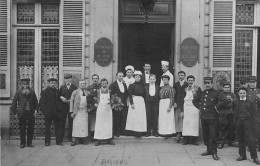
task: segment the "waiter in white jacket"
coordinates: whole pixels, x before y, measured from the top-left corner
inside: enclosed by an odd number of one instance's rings
[[[167,61],[161,61],[161,65],[163,73],[163,75],[168,75],[170,77],[169,84],[172,88],[173,87],[174,81],[174,77],[170,71],[169,70],[169,62]],[[162,80],[161,78],[160,87],[162,87],[164,85]]]

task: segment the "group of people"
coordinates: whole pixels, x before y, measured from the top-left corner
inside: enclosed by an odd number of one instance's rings
[[[151,64],[145,63],[143,72],[136,70],[130,65],[125,67],[126,77],[124,77],[124,72],[119,71],[116,75],[117,80],[109,85],[108,80],[104,78],[99,82],[99,77],[96,73],[92,77],[93,84],[86,87],[86,80],[80,80],[78,89],[72,82],[72,76],[68,74],[64,76],[65,84],[61,86],[59,90],[55,88],[57,81],[55,78],[50,78],[48,87],[42,91],[39,103],[33,90],[29,88],[29,79],[21,79],[22,87],[15,95],[11,108],[13,112],[18,114],[19,121],[21,142],[20,147],[24,148],[25,146],[32,147],[33,132],[35,119],[34,115],[39,109],[43,112],[45,119],[45,145],[50,146],[50,130],[51,122],[54,122],[56,141],[56,145],[62,145],[66,120],[68,117],[69,130],[68,134],[72,147],[79,143],[88,144],[88,138],[96,140],[95,147],[105,142],[114,146],[113,137],[119,137],[122,135],[140,137],[144,136],[148,137],[152,135],[156,137],[162,136],[166,139],[175,135],[176,142],[180,143],[183,136],[183,145],[190,144],[198,145],[199,127],[201,122],[204,143],[208,148],[201,156],[212,155],[214,160],[219,160],[217,153],[217,149],[222,149],[227,142],[229,146],[235,146],[236,138],[239,143],[239,156],[238,161],[246,160],[246,145],[248,145],[253,162],[260,165],[260,162],[257,156],[257,144],[260,152],[260,90],[256,88],[256,77],[251,75],[247,81],[241,79],[241,86],[238,90],[238,94],[236,95],[230,91],[231,83],[226,81],[221,82],[222,89],[218,90],[213,89],[213,77],[204,77],[204,91],[194,83],[196,78],[192,75],[187,76],[184,71],[178,71],[178,81],[174,83],[174,78],[169,69],[169,61],[161,61],[163,74],[160,79],[160,85],[156,84],[156,75],[151,73]],[[116,96],[120,109],[111,106],[111,99]],[[26,125],[28,125],[27,130],[27,142],[26,139]]]

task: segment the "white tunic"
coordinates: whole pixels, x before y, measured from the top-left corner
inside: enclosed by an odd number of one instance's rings
[[[94,137],[96,139],[108,139],[112,138],[112,110],[110,104],[110,95],[109,93],[105,94],[102,94],[100,89],[100,101],[97,109],[96,118],[95,130]]]
[[[82,92],[81,94],[80,109],[77,113],[74,119],[73,120],[73,124],[72,137],[87,137],[88,135],[88,117],[87,108],[86,110],[87,103],[86,96],[82,96]]]
[[[169,84],[172,88],[174,83],[174,78],[171,72],[169,70],[167,71],[162,75],[168,75],[170,77]],[[161,78],[160,87],[164,86],[162,79]]]
[[[135,109],[132,109],[131,106],[129,106],[127,118],[126,125],[126,130],[129,130],[139,132],[146,132],[147,130],[146,110],[144,99],[142,96],[133,96],[133,104],[134,102]]]
[[[184,99],[184,113],[183,126],[183,130],[182,135],[185,136],[198,136],[199,134],[199,110],[194,106],[192,102],[193,98],[193,90],[195,89],[190,89],[192,90],[186,90],[186,95]]]
[[[158,133],[162,135],[168,135],[172,134],[176,132],[175,127],[174,110],[173,106],[170,112],[167,112],[167,110],[169,106],[170,102],[170,98],[165,98],[167,99],[161,99],[159,105],[159,111],[158,128]]]

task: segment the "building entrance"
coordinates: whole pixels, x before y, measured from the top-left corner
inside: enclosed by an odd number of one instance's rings
[[[143,71],[143,67],[146,62],[151,64],[151,73],[155,74],[159,79],[162,74],[161,65],[161,60],[166,60],[170,62],[170,66],[172,70],[174,47],[174,24],[166,23],[122,23],[119,27],[119,70],[124,71],[125,66],[130,65],[134,66],[135,69]]]

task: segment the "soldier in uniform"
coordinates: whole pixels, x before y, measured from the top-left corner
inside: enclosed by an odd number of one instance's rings
[[[68,126],[69,124],[68,133],[68,137],[71,142],[72,138],[72,128],[73,120],[69,112],[70,106],[70,100],[72,92],[78,88],[70,82],[72,82],[72,76],[71,74],[67,74],[64,76],[65,82],[65,84],[60,86],[59,94],[62,101],[62,105],[61,103],[62,108],[63,118],[64,127],[65,129],[65,125],[67,117],[68,117]],[[63,136],[65,135],[63,134],[62,134]],[[63,138],[61,141],[62,142]],[[64,130],[63,131],[64,133]]]
[[[207,149],[204,153],[200,154],[203,156],[212,155],[213,159],[215,160],[219,160],[219,158],[217,154],[217,140],[216,142],[218,124],[219,112],[220,109],[227,106],[228,105],[228,101],[217,91],[213,89],[212,82],[213,84],[213,78],[211,77],[204,77],[205,90],[200,94],[194,97],[193,102],[194,106],[201,110],[201,120],[203,133],[204,143],[207,147]]]
[[[258,146],[259,152],[260,150],[260,119],[260,89],[256,88],[256,82],[257,78],[254,76],[250,76],[248,80],[249,82],[248,87],[249,89],[248,94],[248,98],[253,101],[254,107],[255,108],[253,113],[255,120],[255,133],[256,139]]]
[[[96,113],[97,107],[95,106],[97,103],[97,90],[101,88],[101,84],[99,82],[99,76],[97,74],[93,74],[92,76],[92,80],[93,84],[88,86],[87,89],[87,91],[91,92],[87,95],[87,99],[88,107],[91,111],[89,113],[89,117],[88,115],[89,121],[90,135],[90,139],[93,139],[94,135],[95,125],[96,117]]]
[[[223,83],[223,93],[226,98],[229,102],[229,103],[226,108],[225,106],[223,109],[220,109],[219,120],[219,140],[218,138],[219,144],[218,149],[222,149],[224,147],[224,143],[227,141],[229,146],[235,146],[234,141],[235,143],[235,136],[233,124],[234,116],[235,101],[236,103],[237,98],[235,94],[230,92],[230,86],[231,86],[230,82],[226,82],[228,81],[224,82]]]
[[[20,144],[20,148],[24,148],[26,144],[26,133],[27,133],[27,146],[29,147],[33,147],[32,142],[34,131],[35,119],[34,115],[38,109],[38,101],[35,93],[29,86],[30,79],[28,78],[24,78],[26,79],[21,79],[22,89],[15,93],[15,95],[13,101],[12,100],[11,110],[13,113],[18,115],[19,123],[20,135],[20,139],[21,143]],[[26,128],[27,128],[27,132],[26,132]]]

